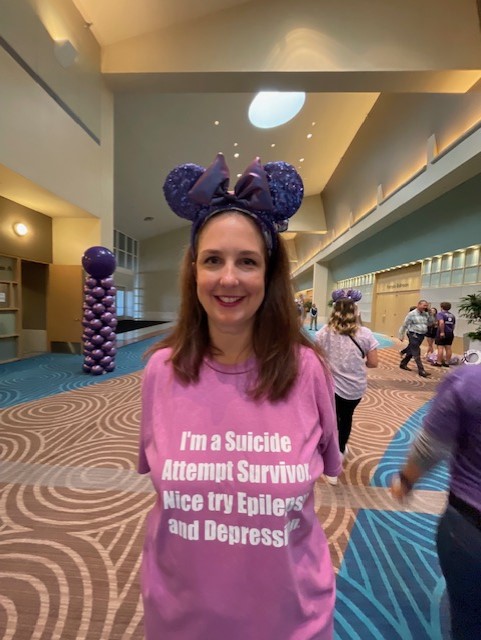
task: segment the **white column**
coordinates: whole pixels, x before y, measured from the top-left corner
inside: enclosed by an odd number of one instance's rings
[[[325,323],[330,312],[328,311],[327,303],[329,299],[330,291],[328,291],[329,283],[329,269],[321,264],[315,263],[313,273],[313,302],[315,302],[318,308],[318,318],[320,323]]]

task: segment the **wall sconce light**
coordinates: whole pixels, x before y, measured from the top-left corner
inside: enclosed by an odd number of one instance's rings
[[[67,68],[73,65],[77,59],[78,55],[77,51],[71,42],[68,39],[56,41],[54,50],[55,56],[57,60],[63,68]]]
[[[28,234],[29,229],[28,228],[24,223],[15,223],[13,226],[14,231],[17,235],[22,237]]]

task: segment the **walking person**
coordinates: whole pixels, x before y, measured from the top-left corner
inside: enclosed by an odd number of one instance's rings
[[[434,307],[428,307],[428,327],[426,335],[426,338],[428,346],[426,353],[426,359],[430,355],[434,353],[434,344],[437,333],[438,320],[437,316],[439,311]]]
[[[445,578],[451,613],[451,636],[453,640],[479,640],[481,636],[481,393],[481,366],[462,366],[442,381],[399,475],[393,479],[391,490],[396,499],[403,501],[413,488],[414,484],[441,460],[448,460],[450,467],[449,493],[447,507],[439,522],[436,541],[440,565]]]
[[[232,192],[228,190],[229,171],[221,153],[207,170],[191,163],[175,168],[168,176],[163,189],[168,203],[176,214],[192,221],[191,243],[183,258],[181,280],[181,304],[178,322],[172,333],[154,347],[143,376],[139,473],[150,473],[158,497],[147,519],[141,574],[146,640],[332,640],[335,593],[335,578],[326,537],[314,509],[314,484],[323,471],[334,476],[341,472],[341,458],[338,446],[332,379],[320,350],[299,328],[286,249],[279,234],[302,202],[303,184],[295,168],[284,162],[261,164],[259,159],[250,164]]]
[[[456,322],[456,318],[451,312],[451,303],[447,302],[443,302],[440,304],[441,310],[437,315],[437,332],[435,340],[437,347],[437,357],[436,366],[449,367],[452,356],[452,345],[454,338],[454,330]]]
[[[432,376],[425,371],[421,358],[421,354],[420,347],[426,335],[428,328],[428,302],[425,300],[420,300],[415,309],[411,311],[407,314],[399,332],[399,338],[402,342],[406,334],[408,338],[408,350],[401,361],[400,368],[406,370],[410,370],[408,366],[409,361],[414,357],[418,370],[418,374],[422,377],[426,378]]]
[[[314,323],[314,330],[317,331],[317,321],[318,311],[317,307],[315,303],[312,303],[309,313],[310,315],[310,330],[312,330]]]
[[[357,310],[356,301],[361,299],[361,292],[356,290],[336,290],[332,295],[334,302],[333,309],[328,322],[316,335],[316,340],[326,354],[334,378],[335,388],[335,396],[339,442],[339,449],[344,457],[347,453],[347,445],[351,432],[354,412],[366,391],[367,387],[367,376],[366,367],[373,368],[378,367],[378,357],[377,348],[379,344],[369,328],[359,325],[357,317]],[[337,477],[326,476],[327,481],[331,484],[337,484]]]

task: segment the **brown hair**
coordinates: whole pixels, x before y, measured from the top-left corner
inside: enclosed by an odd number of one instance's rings
[[[278,244],[268,259],[266,250],[266,280],[265,297],[255,316],[253,332],[253,350],[258,362],[258,375],[249,393],[252,398],[256,400],[263,398],[274,401],[286,398],[296,381],[299,370],[299,348],[303,346],[312,349],[317,355],[321,363],[325,366],[322,351],[319,346],[312,343],[299,328],[299,323],[290,276],[288,255],[282,239],[278,237]],[[150,355],[158,349],[171,348],[172,352],[170,359],[176,378],[186,385],[198,382],[200,369],[205,356],[215,355],[209,334],[207,315],[197,296],[195,270],[191,247],[185,251],[180,274],[181,296],[179,319],[172,333],[151,348],[146,355]]]
[[[328,326],[341,335],[349,335],[354,336],[359,326],[357,319],[355,302],[349,299],[340,299],[334,303],[331,316],[328,322]]]
[[[442,302],[441,301],[440,306],[443,310],[448,311],[450,310],[452,305],[451,304],[450,302]]]

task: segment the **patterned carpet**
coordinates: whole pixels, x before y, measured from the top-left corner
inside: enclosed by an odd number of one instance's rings
[[[39,398],[40,385],[31,377],[32,396],[9,395],[0,414],[0,639],[5,640],[139,640],[143,639],[138,577],[144,518],[154,499],[148,479],[135,474],[140,407],[139,402],[140,371],[89,380],[90,384]],[[444,591],[433,542],[437,516],[445,504],[446,469],[441,469],[425,481],[411,502],[401,509],[391,500],[387,488],[391,474],[399,467],[435,388],[445,371],[433,369],[433,378],[426,380],[398,368],[399,356],[396,347],[380,351],[380,368],[369,371],[369,391],[358,408],[344,472],[336,488],[319,481],[315,505],[330,542],[331,555],[338,574],[338,595],[336,613],[336,639],[436,640],[447,637]],[[12,395],[18,390],[9,372],[5,376]]]

